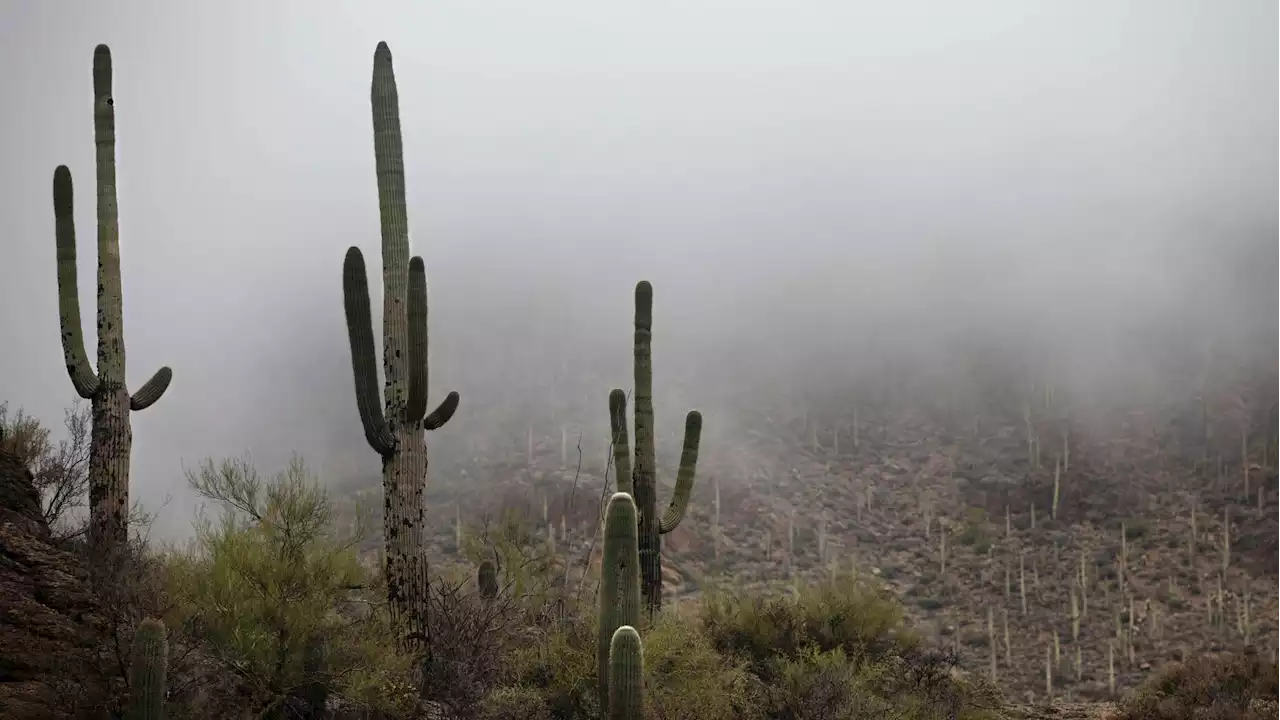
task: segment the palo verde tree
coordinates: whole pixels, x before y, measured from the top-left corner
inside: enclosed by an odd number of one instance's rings
[[[382,41],[375,50],[371,97],[383,267],[383,364],[385,376],[385,397],[380,399],[365,263],[358,247],[348,249],[343,266],[344,303],[352,357],[357,404],[366,438],[383,462],[385,570],[388,598],[396,621],[405,631],[408,644],[425,643],[428,600],[425,513],[425,490],[428,462],[424,430],[437,430],[451,418],[459,404],[459,394],[451,391],[439,407],[426,416],[428,381],[427,292],[424,263],[420,257],[410,258],[402,141],[397,90],[389,47]]]
[[[97,223],[97,372],[87,360],[82,333],[78,292],[72,173],[66,165],[55,168],[53,182],[59,311],[65,364],[77,394],[91,401],[92,419],[89,472],[90,546],[96,550],[128,541],[129,475],[132,438],[130,412],[144,410],[160,399],[172,380],[172,369],[163,366],[136,393],[129,394],[125,380],[126,359],[123,326],[115,152],[115,125],[111,54],[107,45],[97,45],[93,59],[94,127],[96,154]]]
[[[610,416],[617,491],[632,494],[639,511],[639,555],[642,590],[646,607],[650,615],[660,608],[662,598],[661,543],[660,535],[673,531],[684,517],[692,492],[696,469],[702,423],[702,414],[693,409],[686,416],[682,453],[673,497],[665,513],[659,518],[656,512],[656,467],[651,354],[653,290],[650,282],[640,281],[635,288],[634,345],[635,443],[634,468],[627,457],[629,453],[626,423],[626,394],[619,388],[610,393]]]

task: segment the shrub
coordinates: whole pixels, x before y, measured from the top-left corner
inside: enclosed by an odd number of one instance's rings
[[[361,530],[347,538],[333,533],[330,502],[298,459],[265,484],[247,460],[208,461],[187,476],[195,490],[224,506],[219,523],[200,518],[195,543],[185,552],[171,552],[166,555],[170,594],[181,602],[165,619],[170,626],[182,629],[206,661],[209,678],[220,678],[231,698],[203,689],[190,703],[218,716],[230,716],[249,707],[266,718],[298,705],[313,685],[323,682],[341,700],[391,714],[407,712],[418,695],[410,681],[413,658],[399,650],[392,627],[380,603],[379,577],[360,566],[355,551]],[[328,648],[323,668],[307,662],[308,649],[321,639]]]
[[[1185,663],[1175,663],[1162,668],[1123,701],[1119,720],[1253,720],[1274,719],[1277,714],[1277,663],[1250,651],[1240,654],[1197,657]]]

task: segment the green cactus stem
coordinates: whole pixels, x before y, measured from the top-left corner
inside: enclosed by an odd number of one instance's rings
[[[386,43],[379,43],[375,52],[371,93],[376,169],[381,225],[383,272],[383,365],[385,377],[385,396],[379,393],[368,285],[363,257],[358,247],[349,248],[343,264],[344,305],[351,348],[357,405],[367,441],[383,459],[385,570],[392,617],[406,630],[405,639],[411,647],[425,642],[428,599],[425,512],[425,490],[428,462],[424,430],[436,430],[449,421],[459,405],[459,394],[451,391],[437,409],[426,415],[428,382],[427,289],[423,260],[410,256],[402,142],[397,90],[390,51]]]
[[[478,569],[478,584],[481,597],[485,599],[492,599],[497,596],[498,588],[498,583],[496,569],[493,562],[486,560],[482,561]]]
[[[165,626],[158,620],[148,618],[140,623],[133,638],[128,676],[129,684],[128,720],[163,720],[165,713],[166,683],[168,652]]]
[[[88,540],[96,552],[128,541],[129,474],[132,438],[130,411],[143,411],[161,398],[172,380],[172,369],[163,366],[131,396],[125,384],[126,358],[123,325],[115,150],[115,124],[111,53],[106,45],[96,46],[93,61],[94,119],[97,198],[97,371],[90,365],[84,346],[79,305],[72,174],[66,165],[56,167],[53,179],[53,195],[60,323],[65,364],[76,393],[91,401],[92,419],[89,471],[90,526]]]
[[[608,719],[613,720],[643,720],[643,678],[644,668],[643,649],[640,637],[634,627],[625,625],[616,630],[612,636],[610,644],[608,676],[609,680]]]
[[[634,469],[626,462],[627,438],[625,415],[626,397],[621,389],[614,389],[610,395],[611,428],[614,447],[614,460],[618,475],[618,489],[633,493],[639,512],[639,552],[643,595],[648,612],[652,614],[660,608],[662,600],[661,535],[673,531],[684,517],[692,494],[701,434],[702,416],[698,411],[690,411],[686,417],[682,453],[672,500],[663,516],[657,517],[656,459],[654,424],[651,348],[653,291],[650,282],[642,281],[636,285],[634,329],[635,441]],[[623,470],[630,470],[630,482],[624,483]]]
[[[638,547],[638,524],[637,509],[633,499],[628,493],[618,492],[611,497],[606,509],[599,595],[598,674],[598,690],[602,709],[608,706],[610,691],[608,687],[609,673],[610,644],[618,627],[638,625],[641,604]]]

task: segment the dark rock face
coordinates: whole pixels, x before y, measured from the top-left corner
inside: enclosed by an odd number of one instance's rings
[[[33,720],[96,717],[105,697],[97,668],[98,638],[102,637],[101,623],[84,560],[50,544],[50,531],[43,518],[30,471],[13,455],[0,451],[0,717]]]

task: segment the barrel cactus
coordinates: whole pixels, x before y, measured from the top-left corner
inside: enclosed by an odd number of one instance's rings
[[[385,569],[389,603],[394,617],[407,631],[405,638],[411,645],[425,642],[428,589],[424,495],[428,462],[424,430],[439,429],[452,417],[459,403],[459,393],[450,392],[440,406],[427,415],[428,362],[427,293],[424,263],[420,257],[410,258],[403,153],[397,90],[389,47],[383,42],[375,50],[371,93],[376,169],[381,225],[383,273],[383,365],[385,376],[385,397],[380,397],[365,262],[359,249],[353,246],[347,251],[343,268],[344,304],[350,342],[357,403],[366,439],[383,461]]]
[[[700,441],[702,417],[698,410],[690,411],[686,417],[683,448],[673,497],[665,513],[659,518],[656,511],[657,500],[651,353],[653,292],[650,282],[640,281],[635,290],[634,347],[634,405],[635,443],[634,466],[627,461],[626,394],[619,388],[611,392],[609,405],[615,469],[619,491],[633,494],[639,513],[639,553],[644,600],[650,614],[660,608],[662,599],[661,536],[674,530],[684,517],[692,493]]]
[[[96,153],[97,235],[97,370],[92,367],[85,352],[79,305],[72,174],[65,164],[54,170],[53,191],[59,311],[65,365],[76,393],[91,402],[92,424],[88,478],[90,511],[89,543],[95,550],[121,544],[128,538],[129,478],[132,437],[130,412],[145,410],[161,398],[172,380],[172,369],[163,366],[132,395],[126,388],[126,359],[123,325],[115,146],[116,139],[111,54],[107,45],[97,45],[93,60],[94,126]]]
[[[610,647],[616,630],[621,627],[638,625],[641,604],[638,550],[637,511],[633,498],[626,493],[618,492],[611,497],[606,509],[599,595],[598,674],[597,679],[601,709],[607,708],[610,701]]]
[[[159,620],[146,619],[139,624],[133,639],[128,673],[129,687],[128,720],[164,720],[168,650],[165,626]]]

